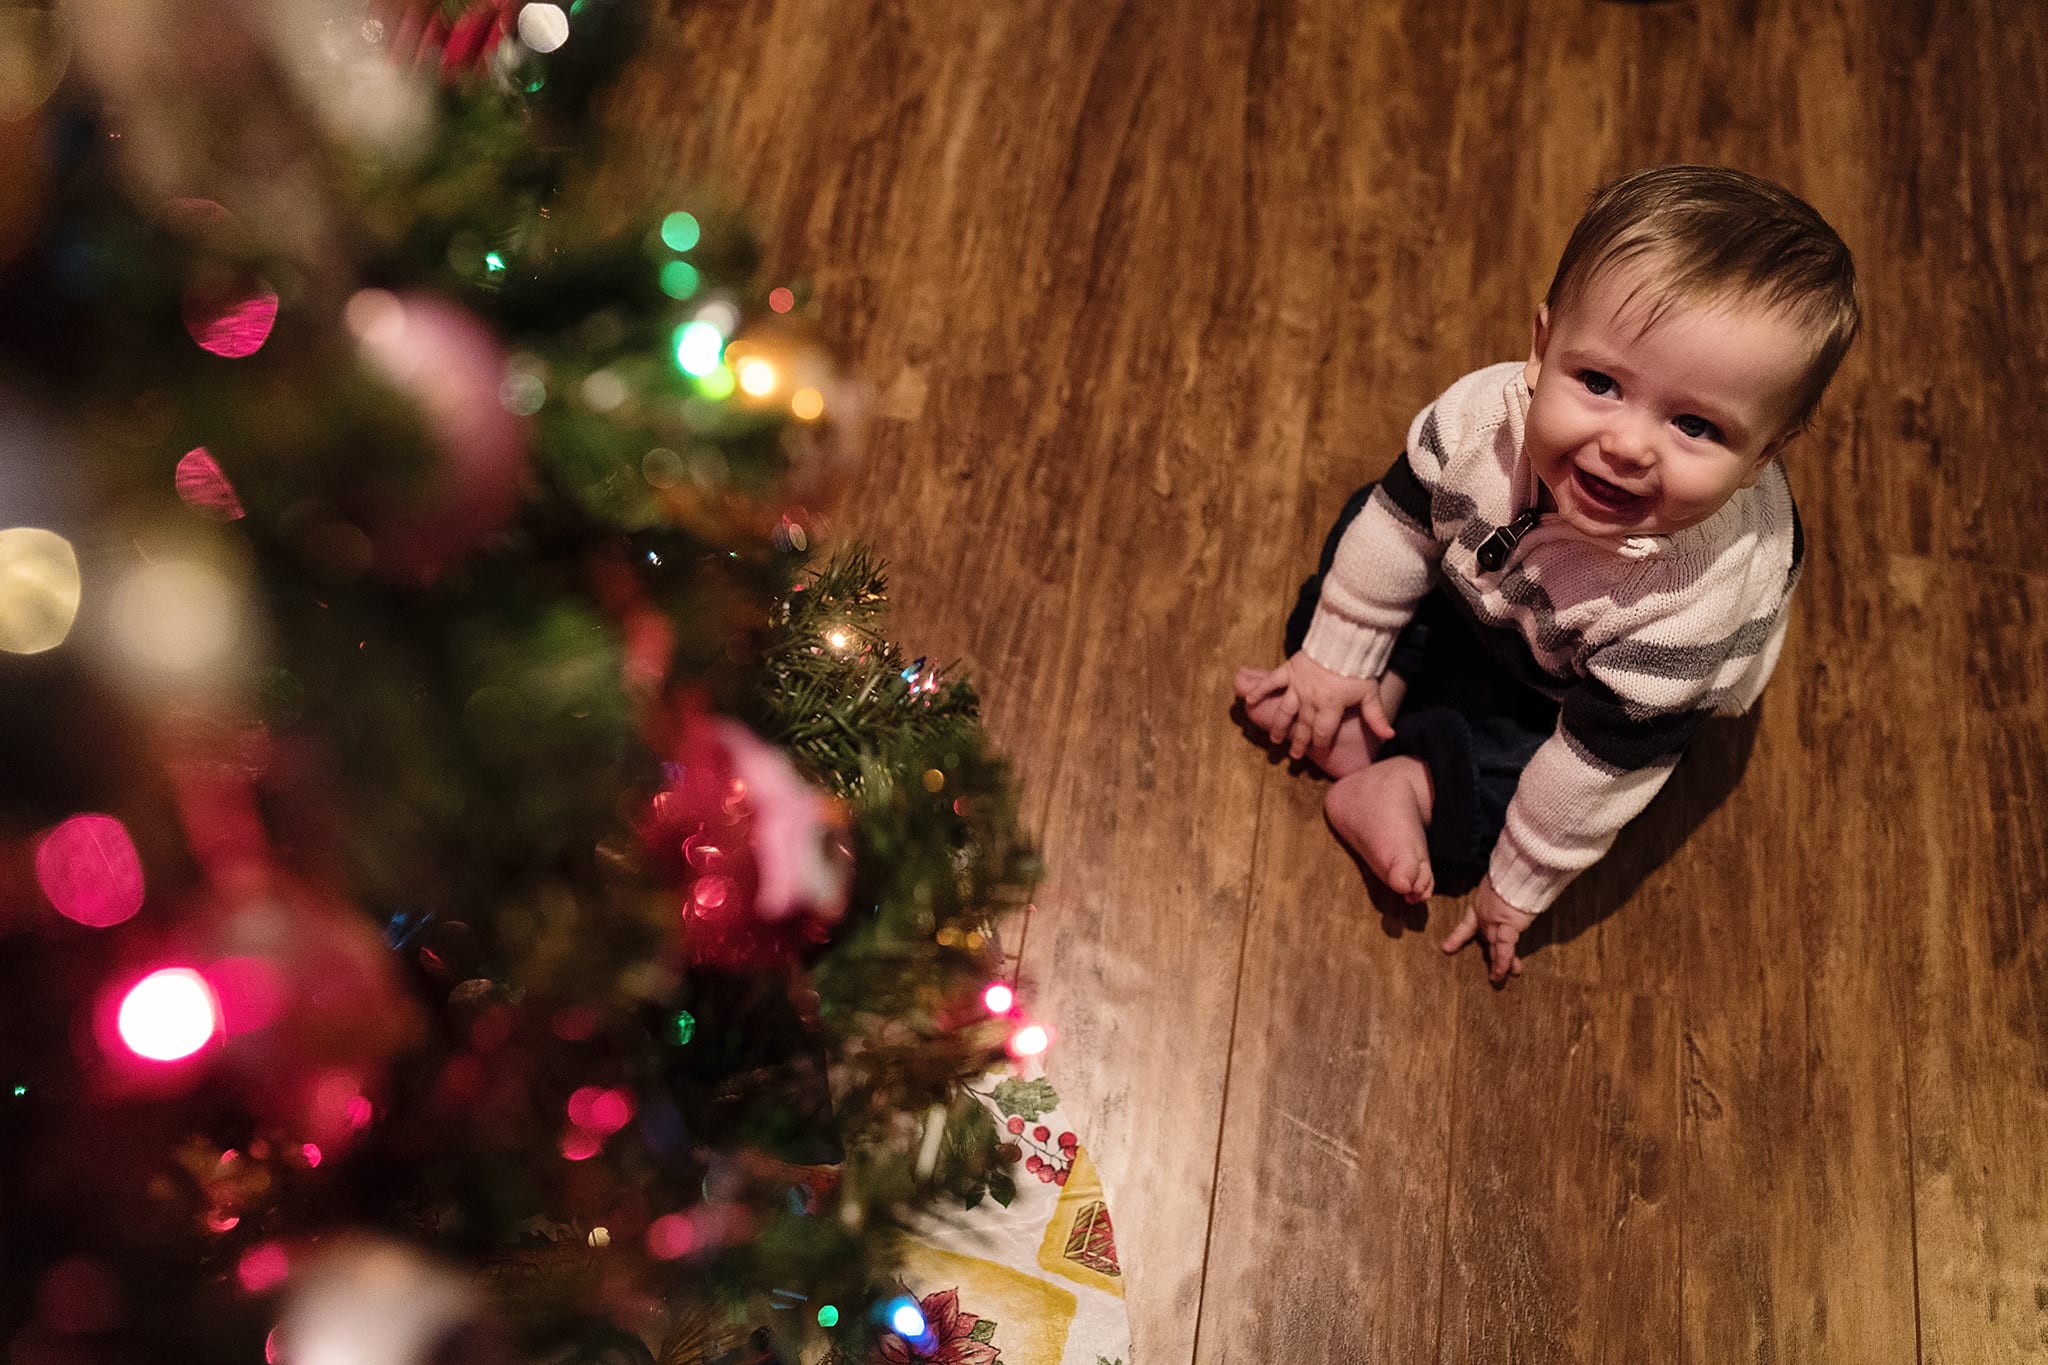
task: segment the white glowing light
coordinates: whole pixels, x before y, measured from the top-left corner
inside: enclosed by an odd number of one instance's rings
[[[825,638],[828,645],[835,650],[844,650],[851,643],[851,637],[845,629],[835,628],[826,633]]]
[[[116,1024],[122,1042],[138,1056],[155,1061],[175,1061],[189,1056],[203,1047],[220,1027],[219,1006],[212,990],[200,974],[189,968],[166,968],[150,974],[131,988],[119,1007]]]
[[[1041,1055],[1050,1047],[1051,1039],[1049,1030],[1044,1025],[1030,1024],[1019,1029],[1011,1035],[1007,1048],[1014,1057],[1022,1058]]]
[[[75,552],[67,540],[51,531],[30,526],[0,530],[0,651],[29,655],[52,649],[63,642],[75,621],[81,598],[81,577]]]
[[[890,1328],[905,1339],[914,1340],[924,1337],[929,1329],[925,1318],[916,1304],[904,1300],[899,1302],[890,1310]]]
[[[994,1015],[1006,1015],[1015,1004],[1015,992],[1006,984],[998,982],[990,985],[984,993],[982,998],[984,1006]]]
[[[518,16],[517,27],[520,41],[536,53],[552,52],[562,46],[569,38],[570,26],[568,15],[557,5],[550,3],[530,3],[523,6]]]
[[[759,358],[749,358],[740,364],[737,374],[739,387],[753,397],[765,397],[775,389],[779,379],[775,366],[769,361]]]
[[[238,610],[232,585],[224,575],[207,564],[190,560],[167,560],[138,568],[114,589],[112,615],[117,638],[134,660],[166,673],[185,674],[219,663],[235,643],[239,631]]]

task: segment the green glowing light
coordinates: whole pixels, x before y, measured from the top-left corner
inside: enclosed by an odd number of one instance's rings
[[[696,268],[687,261],[675,260],[664,265],[660,273],[660,287],[665,294],[674,299],[683,300],[692,296],[700,287],[700,275]]]
[[[679,211],[668,214],[663,220],[660,229],[661,240],[671,249],[678,252],[685,252],[697,245],[701,237],[700,225],[693,215],[686,212]]]
[[[505,270],[505,262],[501,254],[495,250],[485,254],[484,261],[488,270],[493,273],[499,273]]]
[[[708,373],[697,377],[697,387],[700,394],[707,398],[721,401],[731,396],[736,387],[735,377],[730,369],[721,365]]]
[[[15,1085],[12,1089],[13,1096],[17,1098],[25,1097],[28,1092],[28,1088],[24,1085]]]
[[[696,1022],[693,1015],[686,1011],[680,1011],[669,1021],[668,1040],[673,1044],[678,1046],[687,1045],[694,1038],[696,1030]]]
[[[818,1309],[817,1320],[821,1327],[830,1328],[837,1325],[841,1316],[835,1305],[827,1304]]]
[[[677,366],[686,373],[695,376],[705,376],[720,368],[720,361],[724,345],[724,337],[717,327],[708,321],[696,320],[679,327],[675,334],[675,353]]]

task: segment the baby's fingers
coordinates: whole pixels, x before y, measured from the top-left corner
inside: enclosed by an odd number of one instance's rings
[[[1382,740],[1391,740],[1394,736],[1394,729],[1386,714],[1375,687],[1364,694],[1359,703],[1361,717],[1368,730]]]
[[[1515,951],[1520,933],[1510,926],[1494,925],[1487,929],[1488,972],[1489,980],[1496,985],[1502,984],[1510,975],[1522,975],[1522,963]]]
[[[1451,933],[1443,942],[1440,949],[1446,954],[1454,954],[1474,938],[1478,929],[1478,918],[1475,910],[1468,908],[1463,916]]]
[[[1238,696],[1248,705],[1254,705],[1277,693],[1285,690],[1290,684],[1290,674],[1284,663],[1270,671],[1247,667],[1239,668],[1235,676],[1235,689]]]

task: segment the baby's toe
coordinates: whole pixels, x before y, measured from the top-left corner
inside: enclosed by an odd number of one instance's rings
[[[1434,892],[1433,869],[1425,862],[1420,867],[1416,875],[1411,889],[1404,894],[1410,903],[1420,903],[1430,898]]]

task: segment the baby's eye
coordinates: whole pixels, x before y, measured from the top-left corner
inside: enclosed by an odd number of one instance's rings
[[[1616,386],[1612,378],[1600,372],[1589,370],[1581,372],[1581,381],[1588,392],[1596,396],[1604,396],[1613,391]]]
[[[1691,439],[1719,439],[1719,431],[1712,423],[1696,415],[1684,414],[1674,419],[1674,423],[1683,435]]]

